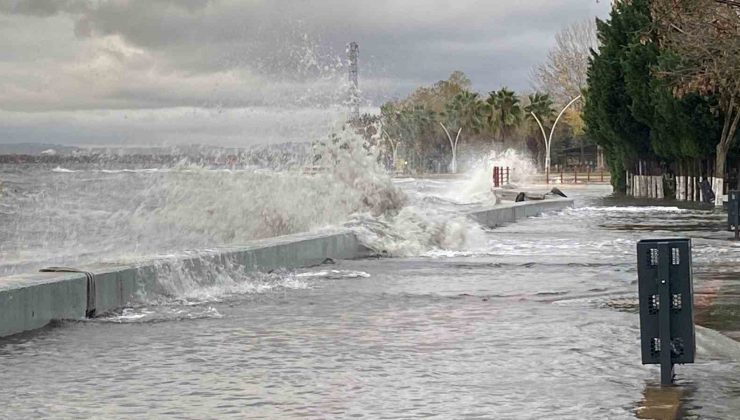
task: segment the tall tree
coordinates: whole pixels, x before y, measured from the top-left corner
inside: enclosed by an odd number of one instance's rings
[[[503,142],[509,139],[514,131],[521,124],[523,117],[523,111],[518,97],[514,92],[505,87],[497,91],[491,91],[486,101],[491,117],[489,120],[498,134],[499,141]]]
[[[532,70],[531,79],[536,90],[550,93],[557,104],[566,105],[571,99],[581,94],[582,90],[587,87],[587,73],[591,51],[598,48],[597,30],[595,20],[589,19],[569,25],[555,36],[555,46],[549,51],[545,62],[537,66]]]
[[[668,80],[678,97],[691,93],[716,95],[723,120],[721,133],[716,142],[715,174],[717,178],[715,189],[722,190],[721,180],[724,176],[728,151],[735,141],[740,121],[740,2],[708,0],[655,0],[651,6],[661,46],[673,54],[665,54],[662,64],[660,74]]]
[[[639,160],[652,162],[654,168],[660,163],[683,163],[695,167],[713,155],[712,136],[719,136],[719,119],[711,110],[716,107],[717,100],[714,94],[701,95],[696,92],[681,96],[674,95],[662,69],[672,67],[677,54],[663,47],[655,30],[654,14],[650,12],[654,3],[649,0],[633,0],[616,4],[607,22],[598,22],[600,49],[591,60],[588,75],[589,85],[584,113],[587,131],[598,144],[604,147],[615,187],[624,188],[624,171],[637,172]]]
[[[635,117],[632,111],[633,102],[628,90],[623,63],[626,59],[630,46],[640,43],[640,36],[645,29],[644,16],[649,15],[649,0],[635,0],[628,2],[620,2],[614,6],[608,21],[597,21],[599,45],[598,52],[594,51],[588,70],[588,87],[584,109],[584,120],[587,126],[586,131],[605,151],[605,156],[612,175],[612,182],[619,191],[625,191],[625,170],[631,168],[638,158],[654,156],[650,147],[650,127]]]
[[[535,114],[544,125],[550,124],[555,115],[554,105],[550,95],[546,93],[537,92],[537,93],[528,95],[529,104],[524,107],[525,116],[528,120],[532,120],[533,118],[531,114]]]
[[[548,147],[548,143],[547,134],[555,116],[555,111],[553,108],[553,102],[549,94],[546,94],[537,92],[528,96],[529,104],[524,107],[525,116],[525,120],[529,122],[529,130],[535,141],[529,145],[530,149],[537,153],[538,157],[538,164],[542,159],[543,153]]]
[[[422,105],[437,113],[441,113],[445,110],[445,106],[455,98],[455,96],[464,91],[469,91],[471,87],[471,81],[462,71],[453,71],[447,80],[441,80],[428,87],[422,87],[418,88],[411,93],[408,98],[403,101],[406,105]]]
[[[446,109],[439,124],[443,130],[450,144],[452,155],[450,166],[452,173],[457,173],[457,149],[464,130],[469,134],[476,134],[480,132],[484,125],[484,111],[478,94],[468,91],[462,91],[456,95],[453,101],[447,104]]]

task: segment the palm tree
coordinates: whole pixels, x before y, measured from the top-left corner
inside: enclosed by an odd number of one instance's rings
[[[434,128],[436,120],[434,111],[425,106],[416,105],[412,111],[413,124],[415,128],[416,148],[420,157],[428,158],[433,148],[433,141],[435,130]],[[419,162],[424,164],[424,159]]]
[[[502,142],[511,137],[512,132],[520,125],[522,121],[523,113],[519,99],[514,92],[505,87],[497,91],[490,92],[486,102],[490,111],[490,126],[498,132],[500,141]]]
[[[533,113],[544,123],[551,121],[555,115],[555,111],[553,108],[553,102],[549,94],[537,92],[539,93],[531,94],[528,96],[530,104],[524,107],[524,109],[527,118],[531,120],[533,119],[531,114]]]
[[[543,145],[545,149],[549,149],[547,137],[544,125],[550,124],[555,116],[555,112],[553,108],[553,102],[549,94],[539,93],[532,94],[528,96],[530,104],[524,107],[525,117],[536,131],[538,127],[542,135],[543,139],[543,143],[536,142],[537,145],[538,157],[542,150]]]
[[[439,123],[446,135],[450,144],[452,155],[450,167],[452,173],[457,173],[457,149],[461,134],[464,130],[472,134],[479,133],[484,125],[484,110],[481,104],[478,93],[467,91],[462,91],[454,97],[452,101],[445,106],[445,111]],[[457,132],[454,141],[453,139],[450,130]]]
[[[483,111],[485,115],[484,126],[485,124],[485,130],[495,139],[497,135],[499,128],[499,121],[500,119],[496,107],[496,101],[490,93],[489,96],[482,104]]]

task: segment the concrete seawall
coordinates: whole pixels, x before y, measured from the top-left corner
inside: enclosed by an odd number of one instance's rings
[[[540,201],[528,201],[481,209],[469,212],[468,215],[482,225],[489,227],[494,227],[503,225],[508,223],[512,223],[524,218],[537,216],[545,212],[561,210],[573,206],[573,200],[566,198],[559,198]]]
[[[354,259],[371,255],[372,251],[363,246],[353,232],[344,229],[327,232],[312,234],[298,234],[249,242],[243,246],[222,248],[196,253],[186,253],[174,257],[140,262],[134,265],[103,264],[83,267],[84,272],[60,272],[32,273],[0,278],[0,338],[43,327],[53,320],[66,320],[83,319],[87,315],[102,314],[145,299],[148,294],[170,294],[176,286],[166,284],[173,276],[179,280],[212,276],[213,271],[226,268],[244,272],[265,272],[280,268],[291,269],[321,264],[326,259]],[[554,199],[552,200],[514,203],[470,211],[468,216],[491,228],[521,219],[574,206],[571,199]]]

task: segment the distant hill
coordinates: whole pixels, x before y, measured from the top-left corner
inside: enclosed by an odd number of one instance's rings
[[[17,143],[15,144],[0,144],[0,155],[32,155],[30,156],[41,155],[44,151],[53,150],[58,154],[70,154],[80,149],[76,147],[53,144],[31,143]]]
[[[48,144],[0,144],[0,164],[15,164],[36,163],[62,165],[69,164],[118,164],[170,166],[183,163],[202,165],[248,166],[277,169],[300,167],[310,160],[312,149],[310,143],[283,143],[277,144],[249,145],[241,148],[199,145],[182,145],[170,147],[100,147],[77,147]]]

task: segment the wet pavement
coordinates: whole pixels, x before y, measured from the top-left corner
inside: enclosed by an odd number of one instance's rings
[[[604,191],[574,190],[578,207],[484,232],[485,241],[467,249],[447,250],[431,249],[419,256],[345,261],[294,272],[244,278],[244,287],[218,291],[206,287],[184,299],[161,300],[93,321],[70,322],[0,341],[0,415],[11,418],[34,417],[362,418],[633,418],[638,417],[735,418],[740,411],[740,351],[731,337],[738,338],[738,299],[740,279],[740,244],[731,241],[722,226],[722,212],[604,198]],[[698,324],[722,331],[725,335],[699,329],[697,364],[677,367],[677,388],[660,389],[658,367],[641,365],[636,294],[635,243],[642,238],[692,237]]]

